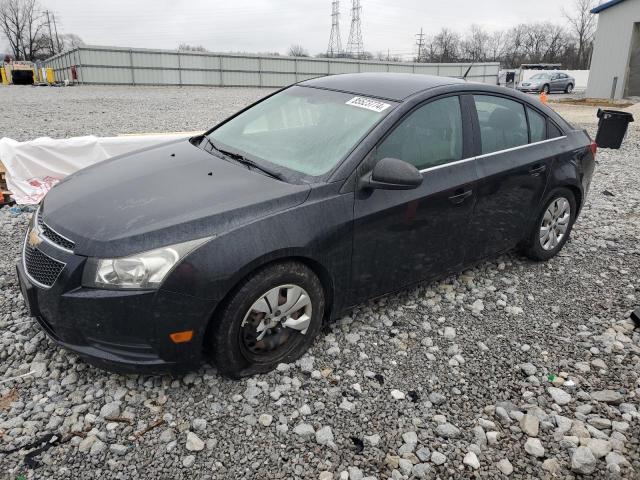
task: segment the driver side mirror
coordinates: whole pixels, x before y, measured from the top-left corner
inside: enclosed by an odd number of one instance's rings
[[[364,188],[394,190],[405,190],[414,189],[422,185],[423,177],[419,170],[414,166],[402,160],[394,158],[384,158],[377,162],[372,171],[364,176],[360,181],[360,186]]]

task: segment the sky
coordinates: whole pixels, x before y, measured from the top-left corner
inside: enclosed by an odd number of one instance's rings
[[[234,1],[206,0],[38,0],[43,7],[55,13],[59,33],[74,33],[80,36],[86,44],[98,45],[175,49],[182,43],[201,45],[212,51],[277,52],[285,54],[291,44],[300,44],[312,54],[326,51],[331,27],[331,0],[238,0]],[[490,30],[505,29],[520,23],[536,21],[562,21],[562,6],[570,4],[570,0],[537,0],[533,2],[518,0],[361,0],[362,12],[362,32],[365,50],[375,53],[390,50],[391,54],[411,54],[415,49],[415,35],[422,27],[427,34],[433,34],[445,26],[463,33],[473,22]],[[346,44],[349,32],[351,0],[342,0],[340,4],[341,16],[340,26],[343,48]]]

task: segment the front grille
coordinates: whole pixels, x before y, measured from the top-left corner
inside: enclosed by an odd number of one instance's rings
[[[53,230],[48,226],[44,222],[40,210],[38,210],[37,214],[37,223],[44,237],[56,245],[61,247],[67,250],[73,250],[75,244],[71,241],[62,236]]]
[[[65,266],[65,264],[54,259],[43,253],[36,248],[31,247],[25,242],[24,251],[24,266],[29,277],[44,286],[49,287],[53,285]]]

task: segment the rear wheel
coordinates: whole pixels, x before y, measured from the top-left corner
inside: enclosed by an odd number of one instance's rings
[[[280,363],[291,363],[304,354],[320,329],[325,307],[324,292],[321,284],[314,272],[305,265],[298,262],[284,262],[266,267],[252,275],[240,285],[226,302],[221,312],[213,319],[215,323],[210,332],[208,341],[214,363],[222,374],[234,378],[271,371]]]
[[[569,94],[572,93],[574,87],[573,84],[568,84],[565,90],[565,93]]]
[[[564,187],[552,192],[547,198],[533,228],[531,233],[524,246],[524,252],[529,258],[539,261],[548,260],[557,254],[568,240],[574,223],[577,210],[575,198],[572,192]]]

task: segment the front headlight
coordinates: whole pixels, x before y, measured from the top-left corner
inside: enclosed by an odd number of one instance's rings
[[[83,286],[88,287],[110,289],[157,289],[167,275],[179,261],[196,248],[208,241],[211,237],[195,240],[156,249],[130,256],[110,259],[89,258],[85,265],[82,281]]]

